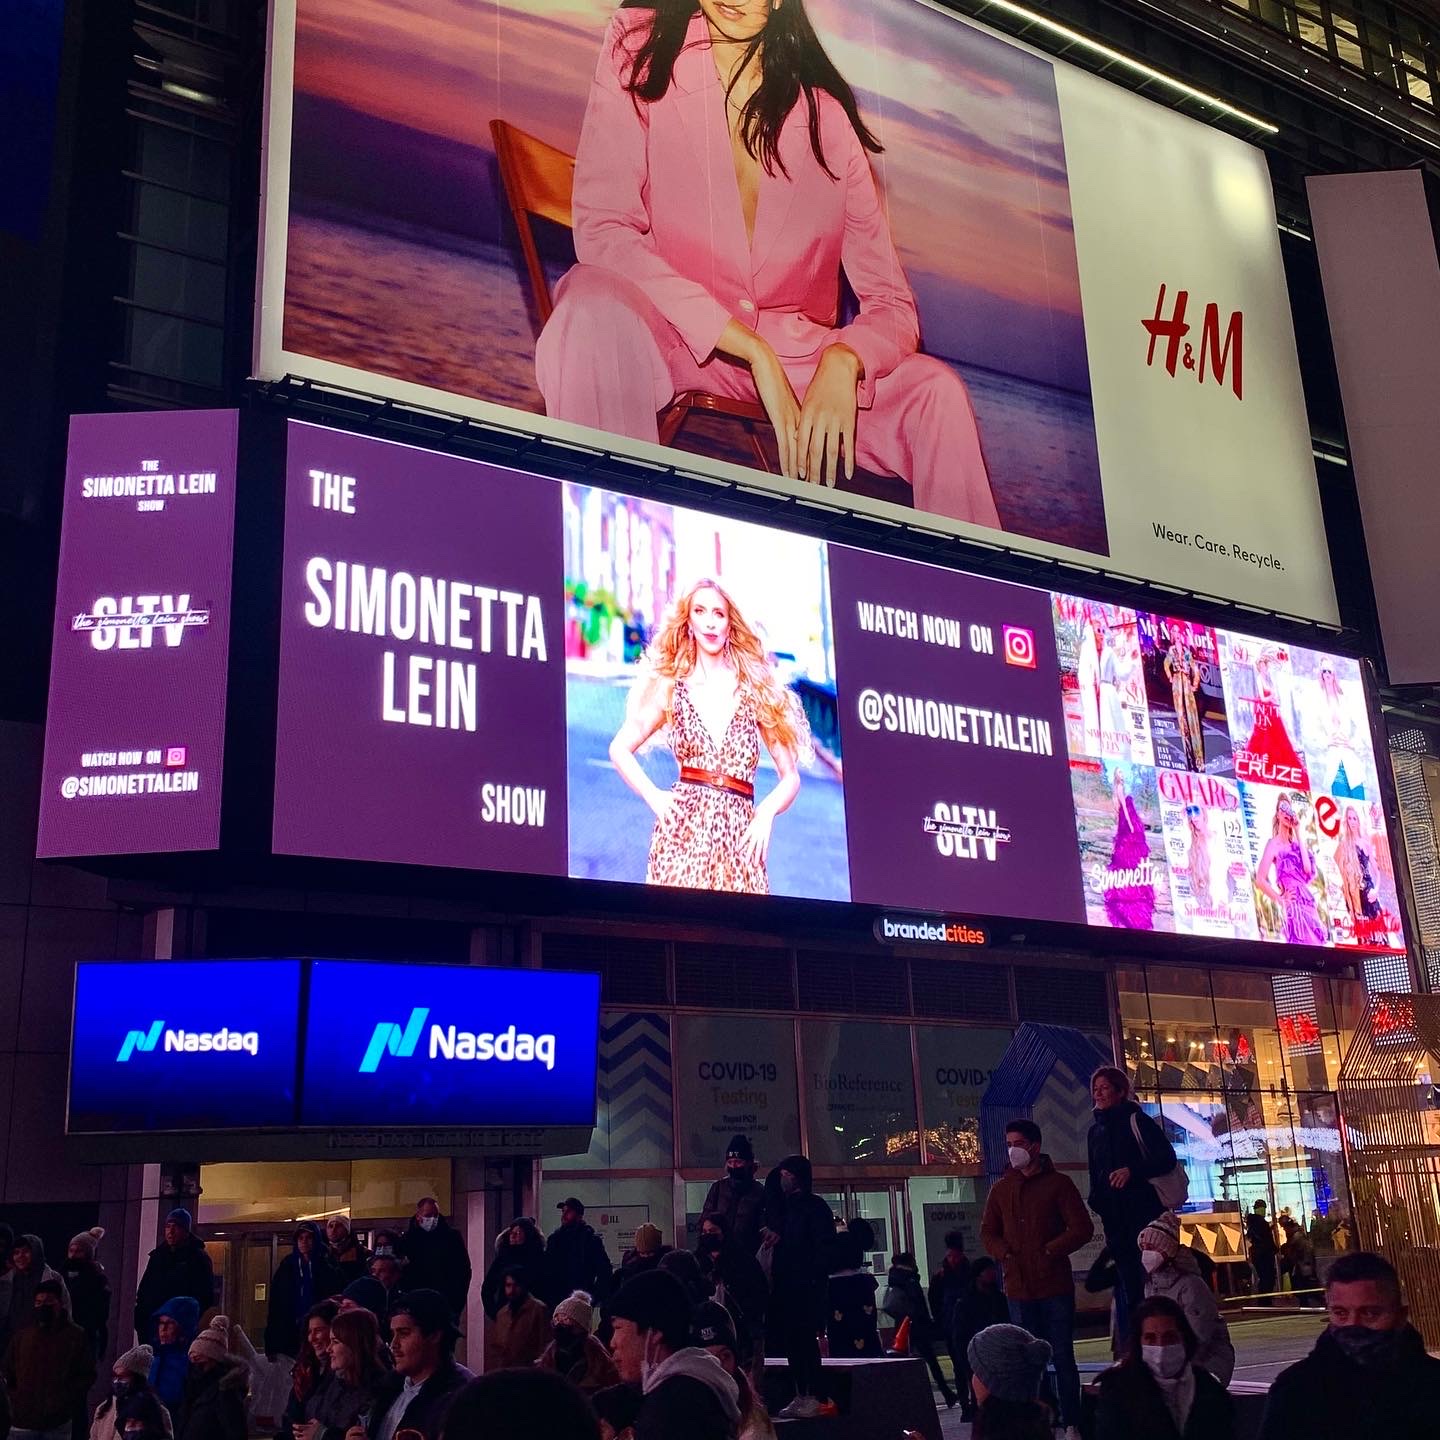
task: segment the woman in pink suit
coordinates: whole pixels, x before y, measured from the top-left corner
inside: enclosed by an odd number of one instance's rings
[[[773,425],[784,475],[829,485],[858,466],[909,481],[918,508],[996,529],[1000,526],[967,389],[948,365],[919,353],[916,307],[893,243],[866,153],[882,149],[859,116],[853,93],[826,55],[798,0],[654,0],[646,5],[626,0],[606,31],[577,151],[573,206],[578,263],[559,284],[556,309],[537,343],[536,376],[550,416],[652,442],[658,440],[657,415],[677,393],[694,389],[762,403]],[[841,271],[860,303],[855,320],[838,325]]]

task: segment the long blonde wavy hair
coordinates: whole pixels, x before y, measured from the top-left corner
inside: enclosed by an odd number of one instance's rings
[[[665,686],[666,730],[673,721],[674,682],[688,678],[697,666],[698,647],[690,627],[690,612],[696,594],[707,589],[719,595],[726,608],[729,630],[725,655],[736,672],[739,694],[753,699],[760,729],[771,748],[785,748],[803,762],[814,756],[810,728],[797,695],[778,681],[759,636],[747,621],[727,590],[712,578],[702,577],[678,594],[664,615],[641,661],[647,679],[635,691],[649,698],[658,686]]]

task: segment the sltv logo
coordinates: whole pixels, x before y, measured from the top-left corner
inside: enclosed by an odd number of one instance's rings
[[[117,1054],[116,1063],[128,1063],[136,1052],[148,1053],[155,1052],[163,1032],[164,1038],[163,1053],[245,1053],[251,1056],[258,1055],[258,1032],[233,1030],[228,1027],[212,1032],[166,1029],[163,1020],[154,1020],[146,1030],[128,1030]]]
[[[514,1024],[499,1032],[466,1031],[436,1023],[429,1026],[428,1059],[436,1060],[539,1062],[552,1071],[555,1063],[556,1038],[554,1034],[533,1035],[517,1031]],[[386,1053],[400,1059],[413,1057],[430,1012],[427,1007],[415,1007],[403,1027],[396,1022],[381,1022],[376,1025],[359,1067],[361,1074],[374,1074]]]

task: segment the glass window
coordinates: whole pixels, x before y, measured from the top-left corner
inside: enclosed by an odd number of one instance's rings
[[[736,1133],[748,1134],[763,1174],[779,1159],[800,1149],[800,1129],[795,1066],[794,1021],[754,1017],[682,1015],[676,1018],[678,1058],[677,1088],[681,1126],[681,1165],[721,1172],[728,1141]]]
[[[1221,1088],[1220,1062],[1216,1047],[1215,1015],[1208,976],[1204,970],[1181,967],[1150,966],[1147,973],[1157,1085],[1162,1092]]]
[[[673,1166],[672,1115],[672,1075],[669,1018],[652,1012],[602,1011],[599,1053],[599,1088],[596,1123],[588,1152],[582,1155],[554,1158],[546,1165],[560,1170],[669,1169]]]
[[[912,1058],[908,1026],[861,1023],[809,1021],[802,1024],[802,1032],[810,1159],[819,1166],[861,1162],[901,1164],[918,1164],[919,1153]]]
[[[916,1030],[928,1161],[978,1171],[984,1166],[979,1127],[980,1103],[994,1070],[1008,1049],[1013,1032],[1008,1029],[975,1029],[953,1026],[919,1026]]]
[[[923,1276],[933,1275],[939,1268],[946,1249],[944,1238],[947,1232],[957,1230],[964,1235],[966,1254],[972,1262],[984,1254],[980,1239],[980,1226],[988,1184],[984,1176],[911,1177],[907,1184],[907,1196],[916,1243],[917,1258]]]
[[[1157,1084],[1145,973],[1140,967],[1117,967],[1115,974],[1120,1014],[1125,1068],[1138,1088],[1151,1088]]]
[[[286,1223],[344,1213],[357,1220],[407,1218],[420,1198],[432,1194],[445,1215],[451,1214],[451,1162],[446,1156],[384,1161],[277,1162],[208,1164],[201,1167],[201,1194],[195,1217],[202,1224]]]

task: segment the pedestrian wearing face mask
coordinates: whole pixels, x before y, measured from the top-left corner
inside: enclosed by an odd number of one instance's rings
[[[97,1260],[97,1249],[106,1232],[97,1225],[76,1235],[69,1242],[63,1274],[70,1297],[72,1319],[85,1331],[91,1342],[92,1350],[98,1361],[107,1351],[111,1288],[104,1268]]]
[[[754,1256],[760,1245],[764,1211],[764,1187],[755,1179],[756,1165],[752,1144],[743,1133],[732,1137],[727,1147],[723,1175],[710,1186],[702,1206],[701,1221],[719,1215],[727,1233],[741,1249]]]
[[[418,1202],[415,1213],[397,1248],[406,1262],[405,1285],[407,1290],[434,1289],[443,1296],[454,1315],[463,1318],[472,1274],[471,1263],[462,1237],[440,1214],[436,1199],[426,1196]]]
[[[594,1314],[592,1298],[583,1291],[577,1291],[557,1305],[551,1319],[552,1339],[535,1363],[541,1367],[555,1371],[589,1396],[602,1389],[619,1383],[619,1372],[609,1354],[592,1333]]]
[[[1420,1333],[1410,1324],[1397,1273],[1387,1260],[1370,1252],[1358,1251],[1339,1256],[1326,1275],[1325,1300],[1330,1325],[1319,1337],[1311,1354],[1279,1375],[1270,1389],[1261,1440],[1433,1440],[1440,1428],[1440,1361],[1427,1355]]]
[[[96,1377],[95,1365],[86,1333],[68,1318],[63,1284],[57,1279],[40,1280],[33,1293],[33,1322],[13,1335],[0,1367],[12,1402],[12,1440],[69,1440],[76,1415],[84,1409],[88,1392]]]
[[[1074,1355],[1075,1287],[1070,1256],[1090,1241],[1095,1229],[1075,1183],[1059,1172],[1041,1148],[1042,1134],[1035,1122],[1020,1117],[1006,1125],[1008,1168],[990,1189],[982,1221],[981,1238],[987,1252],[1001,1264],[1011,1320],[1051,1346],[1058,1390],[1059,1416],[1070,1440],[1077,1440],[1080,1417],[1080,1381]]]
[[[111,1393],[95,1410],[89,1432],[90,1440],[123,1440],[127,1415],[137,1413],[141,1397],[148,1397],[157,1408],[160,1428],[166,1436],[173,1435],[173,1422],[167,1407],[161,1403],[149,1383],[149,1372],[154,1360],[153,1349],[142,1343],[116,1358],[112,1370]]]
[[[764,1332],[764,1320],[769,1298],[769,1285],[753,1250],[744,1249],[729,1236],[723,1216],[719,1212],[702,1218],[696,1254],[702,1273],[712,1288],[713,1297],[729,1311],[734,1321],[737,1339],[737,1359],[742,1369],[750,1370]]]
[[[1236,1440],[1236,1418],[1232,1401],[1222,1384],[1196,1361],[1197,1341],[1180,1307],[1171,1299],[1157,1296],[1145,1300],[1134,1310],[1125,1358],[1099,1377],[1100,1396],[1095,1440]]]
[[[1220,1312],[1214,1292],[1202,1276],[1191,1249],[1181,1243],[1179,1218],[1167,1210],[1138,1235],[1142,1264],[1147,1273],[1146,1297],[1162,1296],[1179,1304],[1198,1343],[1193,1362],[1210,1372],[1223,1385],[1228,1385],[1235,1368],[1235,1352],[1227,1324]]]

